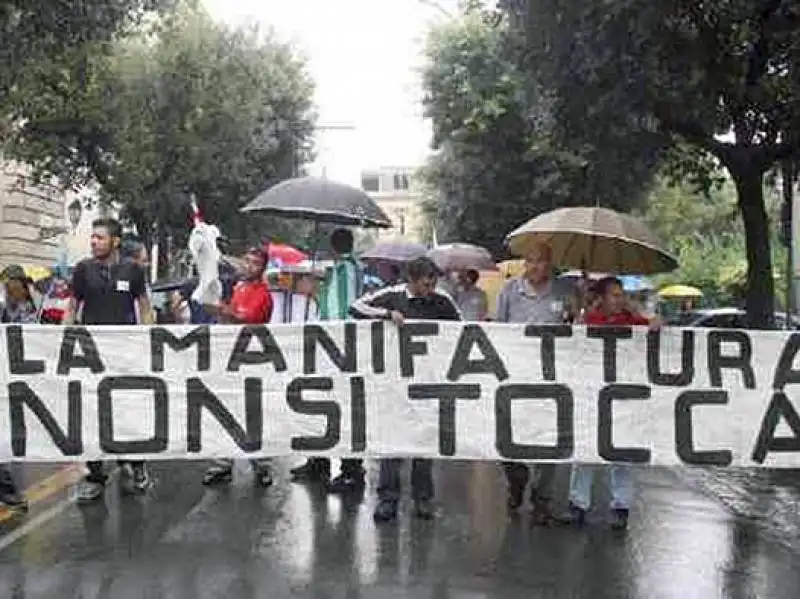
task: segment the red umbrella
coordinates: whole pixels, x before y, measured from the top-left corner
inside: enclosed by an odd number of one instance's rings
[[[298,249],[287,244],[277,243],[270,243],[268,253],[269,261],[275,263],[282,265],[296,265],[310,259],[307,255]]]

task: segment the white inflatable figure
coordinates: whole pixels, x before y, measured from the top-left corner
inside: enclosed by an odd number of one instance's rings
[[[192,294],[191,299],[203,305],[217,305],[222,300],[222,285],[219,279],[218,265],[221,257],[217,244],[217,239],[221,236],[218,228],[205,222],[193,196],[192,203],[194,225],[188,241],[188,248],[192,256],[199,278],[198,286]]]

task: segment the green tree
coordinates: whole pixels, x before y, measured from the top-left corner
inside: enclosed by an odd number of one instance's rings
[[[745,298],[747,274],[747,266],[743,226],[738,213],[736,191],[732,183],[727,181],[707,194],[692,183],[671,184],[666,177],[658,177],[644,205],[637,213],[664,242],[666,247],[678,258],[680,266],[676,271],[655,278],[658,286],[680,283],[703,289],[705,301],[718,306],[740,305]],[[787,252],[777,241],[777,231],[772,231],[774,272],[773,278],[779,291],[778,304],[782,304],[786,287],[785,274]],[[768,213],[773,219],[778,217],[780,201],[775,193],[766,195]]]
[[[529,74],[521,65],[518,48],[509,42],[508,22],[504,19],[491,21],[477,3],[467,3],[464,14],[433,29],[427,40],[425,65],[422,75],[426,115],[432,119],[434,155],[423,170],[423,176],[431,193],[426,210],[436,221],[440,241],[466,241],[485,246],[499,257],[503,254],[503,239],[510,230],[542,212],[568,205],[598,205],[627,210],[645,195],[641,180],[647,178],[659,159],[634,137],[614,137],[562,151],[555,148],[549,132],[552,127],[548,102],[531,103],[529,91],[533,84]],[[620,171],[618,161],[628,165],[623,174],[612,178],[605,175],[608,170]]]
[[[82,0],[78,2],[55,2],[44,0],[0,0],[0,27],[2,43],[0,47],[0,92],[6,93],[19,81],[19,77],[31,69],[37,70],[44,64],[59,62],[65,55],[89,46],[111,41],[119,33],[140,22],[149,15],[172,8],[176,0]]]
[[[310,158],[310,140],[315,122],[311,104],[313,87],[304,63],[289,46],[256,29],[232,29],[212,21],[202,10],[183,7],[140,29],[138,34],[117,42],[111,53],[87,57],[92,67],[77,96],[44,91],[26,104],[26,121],[8,145],[14,156],[33,166],[42,177],[54,176],[66,186],[95,182],[100,189],[100,201],[121,205],[124,217],[146,238],[156,226],[181,244],[189,226],[189,196],[195,193],[207,218],[240,245],[263,233],[295,243],[306,235],[305,229],[254,215],[242,216],[238,209],[267,186],[292,175]],[[64,88],[76,90],[67,74]]]
[[[600,2],[592,0],[507,0],[500,2],[524,38],[526,68],[551,106],[557,141],[566,147],[595,141],[622,129],[651,139],[653,152],[667,155],[674,177],[690,176],[707,188],[715,165],[722,164],[729,173],[737,192],[737,207],[743,219],[748,270],[746,306],[752,325],[765,325],[772,319],[773,285],[769,222],[763,194],[764,175],[784,160],[798,158],[800,146],[800,5],[790,0],[721,0],[716,2],[627,0]],[[614,179],[622,171],[608,170],[606,175]],[[731,133],[731,142],[718,138]]]

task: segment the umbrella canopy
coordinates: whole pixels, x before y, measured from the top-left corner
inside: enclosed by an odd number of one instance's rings
[[[375,246],[361,255],[360,259],[367,262],[374,261],[382,261],[399,263],[403,263],[426,255],[427,249],[424,245],[416,243],[400,241],[380,243]]]
[[[580,270],[571,270],[561,274],[558,278],[569,281],[577,281],[584,278],[584,272]],[[590,272],[586,274],[590,281],[598,281],[612,274],[608,273]]]
[[[662,288],[658,293],[659,296],[665,298],[699,298],[703,297],[702,291],[694,287],[685,285],[681,285],[672,285]]]
[[[391,228],[392,222],[380,207],[363,191],[354,187],[325,179],[310,177],[287,179],[264,191],[242,209],[243,212],[260,211],[290,218],[298,218],[334,224],[359,226],[377,228]]]
[[[652,282],[647,278],[643,276],[631,275],[626,275],[618,277],[622,283],[624,292],[636,293],[650,291],[654,289]]]
[[[432,259],[443,272],[463,270],[492,271],[498,270],[489,252],[485,249],[475,245],[462,243],[452,243],[438,246],[428,251],[428,257]]]
[[[154,282],[151,286],[151,291],[154,293],[158,293],[176,291],[183,288],[191,283],[192,284],[196,284],[198,280],[198,277],[175,278],[168,278],[160,279]]]
[[[580,207],[576,208],[562,208],[540,215],[508,234],[506,239],[510,250],[517,255],[523,255],[537,244],[546,244],[552,248],[554,264],[559,267],[611,272],[618,274],[652,274],[674,270],[678,265],[677,260],[665,251],[657,237],[638,219],[609,209]]]
[[[270,243],[268,247],[268,257],[270,262],[281,265],[296,265],[308,260],[308,256],[298,249],[288,244],[276,243]]]
[[[42,266],[22,266],[14,264],[6,267],[0,273],[0,281],[4,282],[11,278],[26,278],[33,282],[50,278],[53,274],[52,269]]]

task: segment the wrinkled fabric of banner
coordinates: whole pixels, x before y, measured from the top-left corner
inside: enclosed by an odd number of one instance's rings
[[[655,465],[702,464],[729,466],[800,467],[800,425],[794,396],[800,373],[791,370],[799,338],[791,333],[666,329],[656,336],[643,329],[595,329],[558,327],[558,335],[524,325],[410,322],[401,330],[390,323],[364,321],[265,326],[71,327],[3,325],[1,360],[0,461],[57,461],[130,458],[153,460],[302,455],[378,458],[411,456],[454,459],[600,462],[617,461]]]

